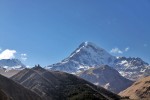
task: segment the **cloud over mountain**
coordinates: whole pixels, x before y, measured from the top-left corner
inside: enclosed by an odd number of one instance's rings
[[[27,54],[23,53],[24,54],[20,54],[21,58],[21,60],[26,61],[27,59]]]
[[[13,50],[7,49],[3,51],[0,53],[0,59],[10,59],[15,58],[15,54],[17,53],[16,50]]]
[[[118,48],[114,48],[109,52],[114,53],[118,54],[116,53],[121,54],[124,52],[122,51]]]

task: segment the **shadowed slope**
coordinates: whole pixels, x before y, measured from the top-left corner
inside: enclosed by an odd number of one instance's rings
[[[89,100],[109,100],[114,99],[116,100],[120,98],[119,96],[108,91],[103,88],[99,87],[96,86],[74,75],[62,72],[56,71],[48,71],[44,69],[39,66],[37,66],[31,69],[26,69],[13,76],[12,79],[18,82],[24,86],[39,94],[43,99],[48,100],[67,100],[65,99],[73,100],[77,100],[75,99],[82,100],[84,99]]]
[[[11,98],[5,93],[1,90],[0,91],[0,100],[11,100],[13,99],[9,99]]]
[[[38,100],[42,100],[40,96],[39,96],[35,93],[27,89],[15,82],[10,79],[7,78],[1,75],[0,76],[0,98],[1,98],[0,100]],[[10,98],[11,96],[11,99]]]

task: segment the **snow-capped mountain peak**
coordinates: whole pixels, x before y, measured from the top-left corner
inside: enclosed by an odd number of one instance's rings
[[[0,60],[0,69],[4,69],[8,71],[8,70],[15,69],[21,69],[25,68],[25,65],[23,64],[22,63],[20,60],[16,59],[4,59]]]
[[[102,48],[99,47],[93,43],[89,42],[85,42],[81,43],[81,44],[73,53],[72,52],[70,56],[63,60],[59,63],[48,66],[46,68],[55,70],[59,70],[72,73],[72,72],[75,73],[80,71],[83,70],[89,69],[90,67],[94,67],[105,64],[110,65],[112,65],[116,58],[117,57],[115,57],[111,55],[106,51]]]
[[[72,60],[80,63],[81,64],[90,66],[94,66],[103,64],[107,64],[106,63],[110,65],[116,58],[115,57],[111,55],[106,51],[102,48],[99,47],[93,43],[89,42],[83,42],[69,57],[64,60],[65,61]]]
[[[103,49],[99,47],[95,44],[91,42],[86,41],[86,42],[81,43],[79,46],[79,48],[90,46],[94,47],[96,49]]]
[[[77,53],[81,51],[83,49],[87,49],[85,48],[92,47],[94,49],[101,50],[105,50],[101,48],[100,48],[93,43],[91,42],[85,42],[81,43],[79,47],[69,56],[72,57]]]

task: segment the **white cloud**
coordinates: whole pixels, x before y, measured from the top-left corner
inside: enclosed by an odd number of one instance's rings
[[[21,59],[24,61],[28,60],[27,59],[27,54],[23,53],[24,54],[19,54],[21,55]]]
[[[129,49],[131,48],[127,47],[125,48],[125,52],[129,51]]]
[[[124,52],[122,51],[118,48],[114,48],[109,52],[117,54],[118,52],[118,54],[122,54]]]
[[[21,56],[27,56],[27,54],[23,53],[25,54],[21,54]]]
[[[16,50],[13,50],[7,49],[3,51],[0,53],[0,59],[10,59],[15,58],[15,54],[17,53]]]

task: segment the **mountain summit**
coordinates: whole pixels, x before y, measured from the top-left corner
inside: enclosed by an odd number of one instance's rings
[[[48,69],[54,70],[58,70],[71,73],[75,73],[80,72],[84,70],[88,69],[92,67],[94,67],[105,64],[110,65],[112,65],[116,58],[117,57],[115,57],[111,55],[106,51],[104,49],[97,46],[93,43],[89,42],[84,42],[72,53],[71,54],[68,58],[67,58],[58,63],[45,67]]]
[[[95,66],[105,64],[109,64],[110,66],[113,62],[115,58],[102,48],[99,47],[93,43],[89,42],[84,42],[69,56],[70,57],[66,59],[63,61],[73,60],[79,62],[81,64],[91,66]]]

